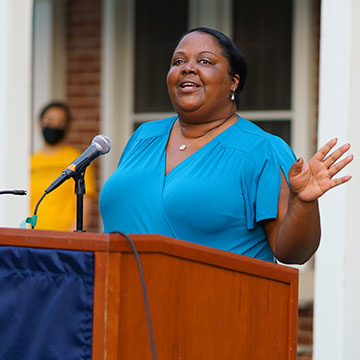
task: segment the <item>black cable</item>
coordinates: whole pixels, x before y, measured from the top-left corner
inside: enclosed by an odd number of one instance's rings
[[[2,190],[4,191],[0,191],[0,195],[4,194],[21,195],[27,195],[27,194],[26,190]]]
[[[141,262],[136,248],[135,245],[130,237],[126,234],[119,231],[110,232],[113,234],[119,234],[123,236],[127,239],[131,246],[135,255],[139,271],[139,273],[142,285],[145,308],[147,318],[149,334],[151,343],[153,359],[155,360],[157,359],[155,345],[152,328],[150,313],[145,282],[143,274]]]
[[[35,208],[33,216],[36,216],[37,214],[38,208],[40,204],[40,203],[47,194],[45,191],[44,193],[39,200],[36,205]],[[35,226],[33,224],[31,228],[34,229]]]

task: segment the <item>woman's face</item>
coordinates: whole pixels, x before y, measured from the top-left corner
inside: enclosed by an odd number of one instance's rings
[[[228,115],[229,111],[233,108],[234,104],[230,99],[230,92],[235,90],[239,81],[239,75],[232,77],[229,73],[229,64],[217,40],[209,34],[195,31],[186,35],[179,43],[172,56],[170,68],[167,75],[167,81],[168,91],[175,110],[180,114],[186,112],[194,112],[201,113],[201,115],[208,116],[215,120],[224,114]]]
[[[42,128],[47,127],[61,129],[65,129],[67,126],[67,119],[65,110],[61,108],[57,107],[50,107],[45,113],[43,117],[40,122]]]
[[[55,145],[61,142],[65,136],[67,129],[67,118],[65,110],[61,108],[57,107],[50,107],[45,113],[42,118],[40,122],[44,139],[47,144],[51,145]]]

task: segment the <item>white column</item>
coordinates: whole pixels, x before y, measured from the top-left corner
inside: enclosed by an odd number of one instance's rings
[[[316,103],[315,96],[315,65],[316,61],[314,47],[314,30],[313,11],[314,9],[313,0],[293,0],[293,22],[292,79],[292,110],[293,114],[292,127],[292,147],[296,154],[307,160],[311,157],[315,150],[315,134],[316,130],[315,121],[315,107]]]
[[[39,112],[46,102],[52,100],[52,47],[51,45],[53,40],[52,31],[53,24],[52,21],[52,4],[51,0],[37,0],[34,5],[34,26],[33,31],[34,35],[33,48],[33,71],[32,75],[33,83],[33,96],[32,103],[33,117],[32,130],[33,134],[32,141],[32,151],[38,150],[43,146],[39,123],[37,120]]]
[[[315,280],[315,315],[314,360],[333,359],[354,359],[358,357],[358,336],[360,332],[360,245],[359,210],[360,190],[359,186],[360,172],[359,162],[360,140],[360,32],[360,2],[356,0],[322,0],[321,23],[320,72],[319,125],[319,145],[334,137],[339,137],[340,143],[351,142],[355,160],[344,173],[350,173],[353,177],[351,182],[329,192],[320,202],[323,228],[322,242],[316,257]]]
[[[293,43],[292,50],[292,88],[291,97],[292,125],[291,139],[292,147],[296,155],[307,160],[313,155],[316,149],[315,138],[316,140],[316,115],[315,111],[316,103],[315,82],[316,58],[314,32],[314,0],[293,0],[293,35],[292,39]],[[299,276],[299,306],[305,306],[309,303],[313,303],[314,289],[314,280],[313,261],[309,261],[305,265],[299,266],[295,266],[300,269]]]
[[[38,0],[34,3],[33,30],[33,71],[32,75],[33,89],[32,109],[33,121],[32,129],[33,133],[32,151],[39,150],[43,145],[41,133],[38,118],[39,113],[44,105],[48,102],[54,100],[65,100],[66,96],[66,57],[65,26],[65,8],[66,4],[65,0]]]
[[[0,5],[0,125],[0,190],[9,189],[29,189],[30,130],[31,98],[31,51],[32,17],[32,0],[1,0]],[[12,195],[0,195],[0,227],[17,227],[29,214],[29,202],[28,197],[16,197]]]
[[[102,59],[101,109],[101,132],[112,139],[112,148],[110,153],[101,159],[101,186],[116,168],[122,151],[128,139],[133,131],[132,126],[133,82],[133,67],[134,61],[133,56],[134,32],[134,1],[130,0],[103,0]]]

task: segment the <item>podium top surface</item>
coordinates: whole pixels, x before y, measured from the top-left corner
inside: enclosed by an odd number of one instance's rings
[[[275,280],[287,282],[292,282],[297,280],[298,270],[294,268],[248,257],[196,244],[189,242],[155,234],[148,235],[140,234],[128,234],[134,243],[139,254],[146,253],[160,253],[176,257],[183,258],[220,267],[248,273]],[[20,229],[10,228],[0,228],[0,246],[20,246],[51,249],[60,249],[106,253],[133,253],[132,248],[125,236],[118,234],[85,233],[41,230]]]

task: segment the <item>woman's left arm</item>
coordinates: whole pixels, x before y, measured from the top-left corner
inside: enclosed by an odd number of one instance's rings
[[[351,176],[345,176],[335,179],[332,178],[353,160],[353,156],[349,155],[342,160],[338,159],[349,150],[350,144],[345,144],[331,154],[331,150],[336,144],[338,139],[334,139],[325,144],[306,164],[301,158],[293,164],[289,172],[289,187],[283,173],[282,172],[281,188],[278,206],[278,217],[274,219],[264,221],[264,227],[268,237],[269,243],[275,257],[280,261],[286,263],[294,263],[301,264],[306,262],[315,252],[319,245],[321,232],[319,211],[318,204],[318,198],[332,188],[351,180]]]

